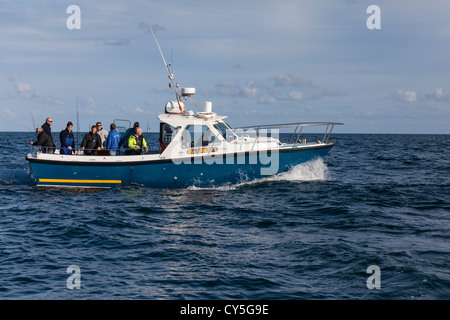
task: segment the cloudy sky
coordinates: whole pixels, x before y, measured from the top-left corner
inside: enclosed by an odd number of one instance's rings
[[[0,0],[0,131],[29,131],[33,126],[42,124],[48,115],[54,118],[54,132],[64,129],[66,121],[76,121],[78,103],[80,126],[83,131],[98,120],[107,125],[115,119],[140,121],[145,130],[148,122],[152,131],[157,131],[157,114],[161,113],[166,102],[174,99],[162,60],[148,27],[153,25],[167,61],[173,61],[174,78],[181,86],[196,88],[195,102],[202,107],[205,101],[213,101],[213,111],[229,117],[228,122],[233,126],[306,121],[327,121],[344,122],[345,126],[337,128],[336,133],[450,133],[450,1],[446,0],[229,0],[225,1],[207,0],[150,0],[46,1]],[[366,9],[372,4],[379,5],[381,29],[368,29],[367,21],[371,16]],[[71,16],[66,10],[71,4],[80,7],[80,29],[68,29],[67,21]]]

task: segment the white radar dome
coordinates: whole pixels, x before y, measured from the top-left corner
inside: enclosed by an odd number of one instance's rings
[[[185,106],[183,102],[181,101],[169,101],[168,103],[167,101],[165,108],[165,112],[171,114],[179,114],[184,112],[185,110]],[[181,109],[180,111],[180,107],[181,105]]]
[[[182,88],[181,91],[182,96],[188,96],[195,95],[195,88]]]

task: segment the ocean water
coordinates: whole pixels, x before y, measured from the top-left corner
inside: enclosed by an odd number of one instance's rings
[[[272,177],[213,188],[157,189],[138,186],[125,186],[101,191],[77,191],[61,189],[37,189],[28,175],[28,166],[24,156],[30,151],[28,144],[34,137],[33,133],[0,133],[0,299],[261,299],[289,300],[306,299],[450,299],[450,135],[382,135],[336,134],[337,144],[324,160],[314,160]],[[69,289],[67,281],[72,274],[66,270],[75,264],[79,269],[79,289]],[[374,285],[373,276],[377,276],[379,288],[368,289],[368,281]],[[379,267],[379,273],[366,272],[370,266]],[[146,137],[156,146],[156,134]]]

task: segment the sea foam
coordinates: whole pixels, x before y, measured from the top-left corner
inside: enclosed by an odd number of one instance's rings
[[[327,165],[326,165],[321,157],[298,165],[291,168],[287,171],[279,173],[279,174],[249,181],[244,181],[233,184],[228,184],[210,187],[205,187],[191,186],[187,188],[190,190],[223,190],[221,191],[235,190],[242,187],[258,184],[272,182],[279,182],[283,181],[300,182],[325,181],[329,179],[329,173]]]

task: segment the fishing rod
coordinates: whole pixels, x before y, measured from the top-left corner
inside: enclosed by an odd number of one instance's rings
[[[160,46],[158,39],[157,39],[153,30],[151,26],[149,26],[151,32],[156,43],[164,63],[164,65],[168,72],[169,76],[168,76],[171,81],[171,86],[169,87],[173,88],[175,93],[180,111],[183,112],[183,109],[180,102],[180,97],[177,90],[178,84],[175,84],[174,79],[173,73],[170,70],[171,63],[167,64]]]
[[[34,119],[32,109],[31,111],[31,115],[33,126],[34,131],[36,128]]]
[[[77,113],[77,133],[76,140],[77,138],[76,145],[77,147],[79,144],[78,145],[79,141],[79,131],[80,127],[79,122],[79,118],[78,103],[78,97],[77,100],[77,107],[76,105]]]

